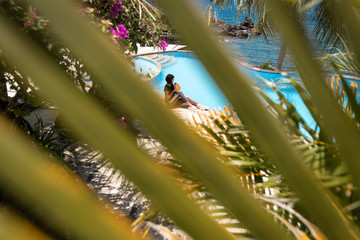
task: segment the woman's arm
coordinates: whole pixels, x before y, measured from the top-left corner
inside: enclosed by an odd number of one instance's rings
[[[165,97],[166,101],[168,101],[172,95],[173,94],[167,91],[165,91]]]

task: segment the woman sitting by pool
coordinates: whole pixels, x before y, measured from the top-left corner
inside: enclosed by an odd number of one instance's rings
[[[208,107],[201,105],[189,98],[184,96],[183,92],[179,91],[180,89],[180,85],[175,83],[174,85],[174,77],[172,74],[168,74],[165,79],[167,83],[164,88],[165,98],[165,102],[175,106],[180,106],[184,104],[189,108],[187,109],[208,109]]]

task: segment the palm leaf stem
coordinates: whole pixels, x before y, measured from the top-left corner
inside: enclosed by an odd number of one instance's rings
[[[302,79],[312,98],[315,105],[323,116],[324,124],[328,132],[333,133],[340,148],[341,155],[349,166],[356,183],[360,187],[360,178],[357,173],[356,169],[360,169],[360,163],[358,160],[360,156],[360,150],[356,147],[360,141],[360,135],[358,130],[355,126],[343,113],[334,98],[330,93],[325,84],[316,62],[313,59],[306,41],[302,32],[297,29],[295,22],[291,19],[290,14],[284,6],[282,0],[273,0],[268,2],[269,6],[273,9],[273,17],[279,28],[284,39],[288,42],[298,66],[299,71],[303,77]],[[331,238],[343,238],[345,233],[351,239],[359,239],[359,234],[338,208],[334,205],[329,208],[331,211],[332,219],[331,223],[324,219],[320,220],[320,213],[315,215],[319,225]],[[313,212],[319,211],[314,209],[315,203],[307,206]],[[330,224],[334,224],[333,227],[324,225]],[[324,208],[324,206],[317,206],[320,208]],[[299,197],[304,197],[301,193]]]
[[[0,205],[0,226],[1,224],[0,233],[0,239],[17,239],[40,240],[50,240],[51,238],[42,233],[42,232],[30,223],[18,216],[12,211],[6,207]]]
[[[347,81],[344,78],[340,71],[337,67],[335,63],[333,63],[333,67],[335,68],[338,73],[343,86],[344,91],[346,94],[348,98],[348,101],[355,116],[355,119],[357,123],[360,123],[360,108],[358,103],[357,102],[355,95],[348,85]]]
[[[215,41],[213,36],[205,29],[189,1],[161,0],[160,2],[171,18],[170,19],[182,35],[189,45],[195,52],[206,68],[234,106],[241,119],[254,135],[256,139],[270,157],[276,164],[287,180],[302,199],[304,203],[314,215],[318,217],[318,221],[323,223],[324,228],[331,237],[336,228],[336,235],[340,233],[349,236],[349,240],[355,235],[349,234],[349,223],[343,214],[330,197],[330,193],[325,190],[307,167],[302,162],[299,156],[291,146],[279,130],[279,123],[276,123],[265,109],[262,103],[253,91],[247,79],[234,64]],[[230,202],[233,199],[223,199],[221,196],[221,201],[227,206],[226,202]],[[330,211],[332,221],[328,221],[328,214]],[[297,29],[294,23],[291,28]],[[251,231],[255,233],[251,227],[247,225]],[[275,15],[281,15],[284,13],[279,13]],[[217,69],[216,66],[223,66]],[[288,23],[287,19],[283,23]]]
[[[360,63],[360,34],[358,30],[358,29],[360,22],[359,11],[360,7],[358,2],[353,0],[344,0],[342,1],[336,0],[336,7],[340,7],[341,11],[340,12],[342,17],[343,17],[345,24],[345,28],[349,37],[351,46],[352,46],[354,51],[355,51],[355,57],[358,63],[359,61]]]
[[[11,24],[8,20],[0,15],[1,34],[0,45],[7,53],[8,59],[12,62],[16,62],[17,66],[29,73],[33,81],[38,85],[43,96],[59,108],[60,113],[69,126],[76,131],[77,135],[91,145],[102,151],[109,159],[151,199],[156,206],[175,221],[194,238],[207,239],[215,236],[220,239],[234,239],[228,232],[194,205],[172,180],[156,167],[152,160],[139,150],[134,142],[130,141],[131,137],[119,127],[117,123],[97,104],[82,93],[68,80],[66,75],[58,69],[56,64],[27,36],[15,31],[16,27]],[[190,215],[199,224],[205,227],[203,231],[188,221]],[[61,17],[67,16],[66,10]],[[97,127],[100,122],[102,127]]]
[[[143,120],[152,133],[162,141],[176,157],[182,161],[204,184],[212,192],[216,193],[230,210],[244,221],[244,225],[248,222],[255,235],[261,233],[264,239],[271,234],[280,239],[288,238],[273,221],[271,216],[264,212],[257,201],[253,199],[247,191],[240,188],[241,184],[238,180],[234,179],[232,171],[220,163],[214,156],[216,151],[188,129],[166,109],[160,101],[145,83],[141,82],[135,74],[127,68],[121,67],[127,64],[114,51],[112,47],[104,44],[103,37],[96,32],[91,25],[79,17],[64,9],[65,3],[50,2],[42,0],[31,0],[34,4],[46,14],[57,27],[58,31],[68,44],[74,47],[84,58],[84,62],[97,73],[102,73],[102,82],[109,92],[125,110]],[[107,56],[106,61],[93,61],[103,55]],[[126,81],[118,81],[115,76],[122,76]],[[132,94],[133,89],[137,89],[137,94]],[[261,224],[257,219],[262,219]]]
[[[65,172],[63,168],[58,166],[38,152],[27,138],[22,135],[5,120],[0,117],[0,130],[2,134],[0,141],[0,147],[2,154],[0,165],[0,185],[14,196],[20,197],[30,204],[33,208],[39,208],[46,213],[43,220],[58,225],[58,230],[69,231],[78,234],[84,238],[91,239],[138,239],[137,235],[132,235],[130,225],[128,221],[122,218],[122,221],[116,220],[115,216],[106,211],[100,203],[84,184],[75,177],[71,173]]]

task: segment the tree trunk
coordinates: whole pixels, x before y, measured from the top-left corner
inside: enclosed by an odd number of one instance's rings
[[[280,50],[277,63],[276,65],[276,69],[281,70],[284,60],[286,54],[287,44],[283,41],[282,41]]]

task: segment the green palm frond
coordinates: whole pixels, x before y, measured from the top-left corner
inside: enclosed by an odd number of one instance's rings
[[[253,29],[250,34],[248,41],[252,41],[251,40],[252,37],[257,35],[257,33],[260,33],[261,38],[267,43],[268,43],[270,38],[273,39],[276,37],[276,32],[274,29],[276,28],[271,24],[272,23],[265,18],[268,18],[264,16],[263,18],[257,19],[256,24],[255,24]]]
[[[41,240],[50,240],[50,238],[43,233],[29,222],[25,220],[12,211],[8,208],[4,206],[0,205],[0,225],[1,223],[0,235],[1,239],[18,239]]]
[[[139,9],[140,13],[143,8],[145,12],[146,13],[155,20],[157,18],[161,18],[162,14],[160,10],[153,5],[148,2],[149,1],[144,0],[138,1],[132,0],[133,3],[138,5],[139,7]],[[141,17],[141,14],[140,15]]]
[[[188,123],[191,128],[208,141],[215,145],[224,156],[228,158],[226,163],[237,169],[238,177],[242,178],[243,187],[247,188],[250,193],[264,197],[259,197],[266,203],[271,202],[282,210],[273,211],[268,209],[277,217],[291,230],[296,237],[302,236],[306,237],[305,233],[296,228],[298,221],[301,221],[303,230],[310,232],[314,237],[323,236],[322,232],[295,210],[293,204],[297,201],[284,183],[280,184],[281,176],[274,166],[269,166],[263,159],[267,157],[254,145],[249,132],[241,123],[230,105],[219,112],[213,111],[208,112],[205,116],[201,115],[194,117],[194,121]],[[181,183],[186,185],[197,186],[188,188],[190,190],[189,194],[196,199],[202,208],[225,226],[234,228],[234,232],[243,232],[242,237],[249,237],[248,232],[244,226],[206,191],[206,188],[199,187],[200,182],[195,183],[189,179],[185,180],[182,178]],[[304,157],[309,159],[308,165],[313,169],[325,168],[318,165],[324,158],[321,152],[324,147],[316,147],[320,144],[299,144],[304,142],[298,139],[293,141],[299,150],[304,151]],[[296,215],[300,220],[291,219],[292,224],[282,217],[286,211]],[[289,206],[274,199],[274,197],[281,198],[288,198],[287,203],[291,203]],[[269,194],[271,191],[273,195],[269,198],[262,194]],[[264,177],[268,179],[266,182],[263,181]],[[314,156],[321,157],[317,160]],[[182,162],[177,162],[178,166]],[[255,155],[259,155],[258,159]]]
[[[212,14],[212,5],[209,5],[206,10],[205,9],[204,16],[205,22],[207,26],[210,26]]]
[[[316,132],[307,125],[305,121],[301,116],[296,110],[294,105],[289,102],[285,97],[274,85],[270,83],[269,86],[275,91],[279,98],[280,103],[276,103],[268,97],[268,96],[258,89],[257,89],[259,93],[271,107],[270,111],[274,112],[279,121],[283,122],[287,128],[286,132],[289,134],[293,134],[309,141],[308,137],[301,132],[301,128],[305,130],[313,140],[317,139]]]
[[[320,58],[320,60],[324,62],[324,68],[327,69],[339,69],[343,71],[346,71],[360,75],[360,65],[356,58],[354,53],[346,43],[340,36],[339,39],[340,40],[342,45],[342,49],[335,47],[328,48],[330,53],[329,53]]]
[[[261,192],[260,189],[269,188],[279,191],[278,197],[294,197],[294,194],[289,192],[289,189],[286,184],[280,184],[281,175],[274,167],[264,164],[269,161],[263,161],[266,156],[262,153],[255,154],[261,158],[256,157],[252,154],[257,147],[253,145],[248,148],[247,147],[252,141],[250,132],[243,127],[236,114],[229,107],[219,113],[210,111],[209,116],[204,118],[199,115],[200,123],[198,123],[194,117],[193,127],[199,134],[209,141],[216,145],[223,155],[231,159],[229,162],[232,166],[239,168],[239,173],[257,174],[261,173],[261,176],[269,179],[265,182],[260,181],[256,183],[257,187],[251,188]],[[344,195],[352,181],[347,168],[339,158],[336,148],[331,141],[326,142],[322,142],[314,131],[308,127],[304,127],[312,135],[313,139],[307,139],[300,130],[299,120],[302,124],[306,125],[294,108],[274,86],[273,88],[279,96],[280,100],[283,104],[276,104],[260,91],[259,92],[268,102],[273,108],[269,110],[279,119],[286,119],[284,126],[290,125],[292,131],[287,130],[299,137],[291,136],[294,145],[299,151],[303,152],[304,163],[310,168],[323,183],[323,185],[331,190],[337,187],[338,191],[336,194],[340,202],[345,206],[349,198]],[[347,112],[348,106],[343,101],[345,93],[343,89],[339,88],[340,78],[336,81],[333,75],[329,82],[329,87],[339,101],[339,103]],[[293,83],[304,98],[309,98],[307,93],[297,82],[292,79]],[[239,134],[246,136],[247,142],[239,141]],[[353,112],[348,112],[349,117],[353,117]],[[315,228],[314,232],[318,231],[317,234],[324,235]],[[292,125],[291,122],[298,123]]]
[[[2,161],[0,161],[1,167],[1,187],[14,196],[20,196],[24,197],[29,205],[35,208],[40,205],[42,209],[41,213],[37,213],[42,220],[57,225],[56,230],[65,232],[68,231],[72,235],[76,235],[83,236],[89,239],[97,239],[103,237],[110,239],[126,238],[129,239],[136,239],[136,236],[129,232],[130,227],[129,222],[125,219],[121,221],[108,211],[104,210],[103,206],[87,188],[84,183],[80,181],[74,176],[55,164],[39,153],[30,142],[15,129],[10,129],[8,121],[1,119],[1,128],[2,136],[1,140]],[[72,216],[73,211],[77,213],[76,217]],[[21,151],[17,150],[21,147]]]
[[[105,142],[109,139],[113,139],[113,143],[109,145],[104,145],[107,150],[100,147],[106,156],[112,159],[119,159],[115,161],[115,166],[123,165],[122,169],[125,173],[128,171],[137,171],[136,175],[141,178],[147,178],[152,170],[159,171],[154,165],[151,168],[152,161],[143,155],[131,141],[123,140],[129,138],[129,136],[121,130],[114,120],[100,107],[87,97],[82,94],[79,90],[68,81],[61,71],[58,70],[56,66],[51,64],[52,60],[45,60],[49,58],[34,44],[32,46],[30,51],[26,48],[22,48],[23,44],[19,44],[13,49],[14,45],[9,46],[14,54],[14,56],[21,53],[23,57],[22,59],[31,59],[34,53],[35,49],[37,49],[37,56],[36,61],[32,61],[33,67],[29,66],[29,64],[24,63],[25,68],[31,72],[33,77],[39,81],[35,82],[39,85],[40,89],[48,89],[49,87],[54,91],[43,91],[43,94],[46,94],[48,99],[55,100],[57,106],[61,109],[65,110],[63,117],[64,116],[68,124],[81,131],[76,133],[86,138],[90,145],[97,146]],[[1,27],[2,31],[9,30],[7,37],[12,37],[21,41],[28,40],[27,45],[33,43],[30,39],[23,36],[19,37],[15,37],[11,34],[19,34],[11,28],[8,24],[7,27]],[[207,217],[199,209],[197,214],[195,209],[194,216],[196,218],[203,216],[211,225],[216,224],[209,229],[215,229],[219,227],[215,222]],[[178,197],[182,195],[187,202],[191,204],[189,206],[195,207],[183,194],[176,186],[173,186],[168,189],[175,192],[168,195],[173,197],[179,193]],[[174,202],[166,200],[167,204],[158,204],[162,208],[166,205],[181,214],[186,213],[170,203]],[[232,238],[226,231],[222,230],[219,231],[215,230],[220,238]],[[144,181],[145,185],[154,183],[158,177],[162,175],[158,172],[151,177],[151,181]],[[143,163],[126,165],[128,159],[132,159],[133,164],[135,159],[144,159]],[[161,184],[156,186],[156,190],[160,188],[163,194],[165,187],[160,187]],[[168,180],[161,180],[162,184],[171,184]],[[72,104],[80,102],[84,104],[80,109],[78,105]],[[146,188],[150,191],[146,194],[154,194],[157,192]],[[49,72],[38,72],[37,69],[45,69]],[[61,80],[49,82],[48,79],[57,79],[56,78],[64,80]],[[100,121],[103,124],[101,130],[97,126]],[[86,117],[86,121],[77,119],[76,115],[81,118]],[[126,155],[129,154],[134,154],[139,157],[131,157]],[[146,89],[143,93],[147,94],[153,94]],[[139,187],[139,182],[133,178],[132,179]],[[89,25],[86,24],[89,29],[93,29],[93,26]],[[63,15],[59,15],[61,21],[63,21]],[[66,105],[75,107],[71,109],[66,107]],[[144,167],[139,169],[135,165],[142,166]],[[140,173],[139,170],[145,171],[147,173]],[[153,101],[159,101],[155,96]],[[56,11],[62,8],[57,6]],[[136,78],[135,79],[141,84],[140,80]],[[39,67],[47,65],[47,68]],[[119,158],[124,160],[122,164]],[[123,169],[127,166],[129,167],[127,170]],[[126,148],[123,144],[129,145]],[[79,42],[83,42],[81,37]],[[66,92],[66,96],[61,93]],[[200,231],[194,229],[196,233]],[[111,45],[102,45],[106,47]],[[186,214],[187,218],[189,216],[187,212]],[[100,62],[96,61],[95,65]],[[101,35],[97,35],[101,39]],[[14,44],[17,42],[12,40]],[[114,58],[118,59],[118,55]],[[118,66],[114,68],[118,70]],[[65,109],[69,109],[67,113]],[[108,130],[104,130],[104,128],[108,128]],[[5,44],[1,43],[2,47]],[[27,54],[28,58],[24,57]],[[60,84],[55,86],[55,83]],[[111,136],[106,134],[116,135]],[[75,16],[70,14],[73,18]],[[114,63],[118,61],[119,60],[115,60]],[[98,131],[96,133],[91,131]],[[164,111],[167,110],[163,107]],[[113,50],[111,46],[110,49]],[[126,62],[126,67],[128,67]],[[184,201],[179,201],[183,203]],[[119,153],[112,152],[114,151]]]
[[[335,1],[323,0],[316,5],[313,11],[313,16],[315,20],[316,26],[315,24],[314,30],[315,36],[319,41],[324,43],[324,47],[331,46],[335,46],[341,42],[340,36],[345,37],[346,35],[344,31],[343,25],[343,21],[342,16],[338,14],[336,5]]]
[[[101,84],[113,104],[123,108],[130,115],[139,119],[152,135],[155,144],[147,152],[123,129],[109,112],[91,96],[74,84],[54,60],[54,55],[46,50],[37,37],[24,33],[3,10],[0,15],[0,45],[8,61],[29,75],[42,97],[54,105],[71,133],[108,159],[152,201],[154,208],[145,213],[132,227],[138,228],[140,222],[148,219],[152,220],[161,215],[168,217],[194,239],[234,239],[238,237],[255,237],[261,239],[316,238],[359,239],[358,221],[359,151],[359,107],[353,92],[342,77],[328,87],[324,82],[324,78],[311,54],[302,30],[298,28],[301,9],[307,1],[298,2],[290,8],[280,0],[267,1],[263,8],[272,9],[261,13],[271,15],[277,30],[281,32],[292,51],[304,84],[303,86],[290,79],[317,123],[317,130],[310,129],[296,110],[275,87],[280,103],[273,102],[265,96],[261,99],[249,82],[248,78],[236,67],[204,25],[189,1],[159,0],[169,19],[203,63],[233,105],[219,111],[209,111],[208,116],[199,115],[189,129],[166,108],[144,82],[132,71],[124,57],[85,19],[73,12],[74,6],[68,1],[30,0],[41,13],[48,16],[60,39],[82,59],[92,74],[95,84]],[[137,232],[133,233],[127,219],[116,216],[105,208],[81,181],[39,152],[32,142],[1,117],[0,121],[1,137],[0,186],[6,193],[40,211],[40,219],[51,222],[55,230],[88,239],[137,239],[141,237]],[[351,49],[360,49],[356,23],[360,20],[356,13],[359,6],[348,0],[344,0],[344,7],[350,14],[339,11],[350,34]],[[146,12],[145,6],[152,8],[141,0],[141,14]],[[250,6],[261,3],[257,1],[243,1]],[[8,231],[0,229],[0,236],[7,236]],[[10,226],[18,227],[17,223],[9,222]],[[304,137],[303,129],[311,136]],[[40,139],[49,140],[45,134]],[[232,1],[221,1],[226,5]],[[3,216],[0,209],[0,222]]]

